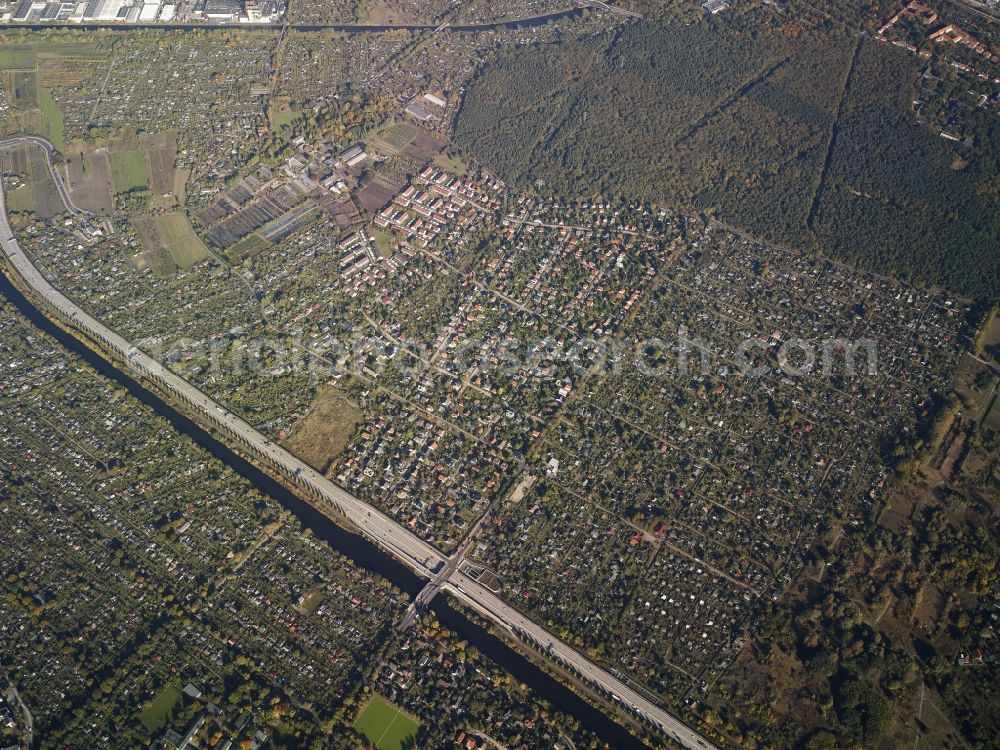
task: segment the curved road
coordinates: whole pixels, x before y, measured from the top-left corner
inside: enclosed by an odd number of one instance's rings
[[[4,191],[0,186],[0,244],[9,263],[28,286],[67,322],[116,353],[137,373],[153,380],[164,390],[183,401],[211,423],[237,440],[247,452],[277,468],[316,499],[331,506],[351,521],[366,538],[387,550],[422,576],[432,578],[432,572],[448,565],[450,559],[397,522],[332,482],[191,384],[93,317],[53,286],[20,249],[7,217]],[[443,585],[459,599],[518,636],[534,644],[551,658],[613,698],[619,706],[632,712],[691,750],[714,750],[714,746],[705,738],[564,643],[480,584],[459,571],[455,571]],[[43,139],[31,136],[0,141],[0,148],[31,144],[44,147],[57,185],[62,184],[51,163],[52,145]]]
[[[55,148],[47,139],[37,136],[25,135],[0,142],[0,149],[14,147],[22,145],[34,145],[43,149],[46,153],[48,169],[63,202],[69,211],[75,215],[81,216],[86,213],[73,204],[66,187],[60,175],[56,172],[52,157],[56,152]]]

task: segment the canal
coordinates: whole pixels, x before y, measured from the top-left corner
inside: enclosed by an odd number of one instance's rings
[[[120,370],[44,316],[10,281],[4,274],[0,273],[0,294],[39,330],[84,361],[100,374],[124,388],[135,398],[169,421],[173,427],[291,512],[319,538],[363,568],[379,574],[413,597],[419,592],[425,582],[409,569],[360,536],[345,529],[300,498],[271,476],[234,451],[197,423],[145,388],[130,374]],[[484,628],[451,605],[440,595],[431,603],[431,609],[443,625],[452,630],[559,710],[572,716],[584,727],[593,731],[616,750],[640,750],[646,747],[619,724],[606,716]]]

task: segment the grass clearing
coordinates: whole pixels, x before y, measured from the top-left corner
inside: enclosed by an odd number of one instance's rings
[[[379,696],[373,696],[359,715],[353,726],[381,750],[402,750],[415,736],[419,728],[419,723],[395,706]]]
[[[171,684],[162,688],[148,705],[140,714],[140,721],[149,732],[154,732],[166,726],[173,715],[174,710],[181,699],[181,692],[178,684]]]
[[[34,69],[36,65],[36,57],[35,48],[30,46],[6,46],[0,47],[0,69]]]
[[[175,263],[181,268],[187,268],[208,257],[207,249],[200,239],[196,236],[186,216],[178,212],[157,215],[157,222],[167,248]]]
[[[10,190],[7,194],[7,207],[9,211],[13,213],[22,212],[33,212],[35,209],[34,196],[32,188],[30,184],[24,184],[16,189]]]
[[[465,177],[469,173],[469,169],[466,163],[457,155],[452,156],[445,152],[441,152],[433,160],[432,164],[438,168],[461,177]]]
[[[39,100],[41,111],[43,135],[52,142],[56,149],[62,152],[64,148],[64,127],[63,116],[50,90],[43,89],[40,93]]]
[[[138,189],[148,189],[148,180],[145,157],[141,150],[111,152],[111,162],[112,178],[116,193],[123,193]]]
[[[385,231],[378,227],[372,226],[370,229],[372,236],[375,238],[377,247],[380,254],[383,258],[387,258],[391,256],[393,243],[392,238]]]
[[[313,590],[304,597],[301,603],[297,605],[295,609],[302,614],[307,615],[313,614],[318,608],[324,599],[322,591],[318,590]]]
[[[318,470],[325,473],[329,466],[345,449],[363,415],[360,409],[337,388],[327,387],[320,391],[308,414],[298,422],[283,445]]]
[[[151,215],[138,215],[131,218],[142,241],[144,248],[141,260],[136,262],[137,268],[145,264],[158,276],[165,277],[172,275],[178,268],[188,268],[208,257],[207,248],[195,234],[186,216],[179,212]]]
[[[28,72],[14,72],[9,74],[10,83],[9,88],[11,95],[11,102],[14,107],[20,110],[24,110],[36,107],[38,103],[38,83],[37,74],[33,71]]]
[[[290,100],[286,97],[278,97],[273,100],[268,108],[268,116],[271,124],[272,130],[279,132],[288,127],[300,114],[298,110],[291,105]]]

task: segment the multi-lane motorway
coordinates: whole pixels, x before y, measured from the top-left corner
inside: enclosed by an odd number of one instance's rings
[[[155,382],[160,389],[168,392],[241,444],[244,450],[271,465],[312,495],[317,502],[334,508],[353,523],[363,535],[425,577],[434,578],[434,572],[451,571],[447,579],[433,582],[451,591],[460,600],[523,639],[532,643],[544,654],[612,698],[617,705],[657,727],[684,747],[693,750],[713,750],[714,746],[691,728],[598,666],[456,568],[452,560],[383,513],[342,489],[194,386],[130,343],[57,290],[38,270],[19,248],[7,216],[4,190],[0,186],[0,246],[13,269],[48,308],[90,338],[103,344],[139,375]],[[46,140],[32,137],[0,141],[0,148],[29,144],[43,147],[51,163],[52,147]],[[66,191],[59,175],[51,170],[62,195]]]

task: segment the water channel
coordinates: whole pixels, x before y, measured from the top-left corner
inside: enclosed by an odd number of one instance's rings
[[[227,446],[217,437],[140,384],[131,374],[121,371],[47,318],[0,272],[0,294],[37,328],[85,362],[100,374],[124,388],[135,398],[169,421],[176,430],[193,440],[196,444],[291,512],[319,538],[363,568],[381,575],[402,590],[414,597],[425,582],[402,564],[360,536],[347,530],[304,501],[275,479]],[[484,628],[450,605],[443,597],[439,595],[430,606],[439,621],[558,709],[572,716],[584,727],[591,730],[617,750],[641,750],[646,747],[619,724],[609,718]]]

